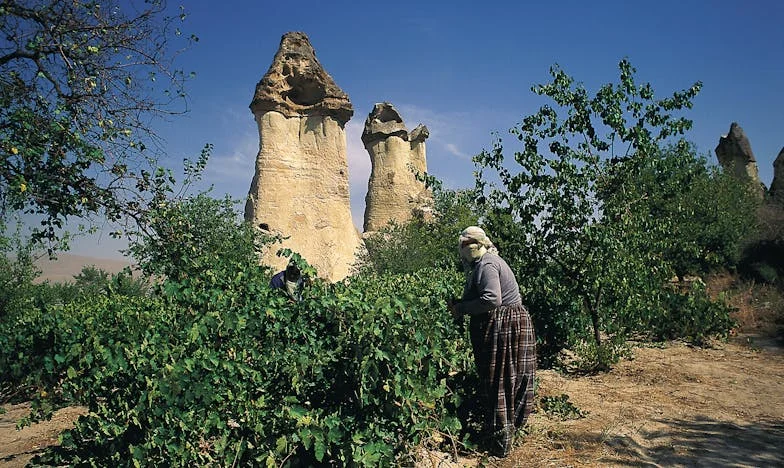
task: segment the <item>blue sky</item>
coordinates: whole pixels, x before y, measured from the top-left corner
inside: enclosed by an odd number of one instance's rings
[[[556,62],[591,91],[617,78],[617,62],[627,56],[637,70],[637,80],[651,82],[659,98],[702,80],[704,87],[687,116],[694,120],[694,127],[687,137],[715,162],[714,148],[733,120],[740,124],[750,139],[764,184],[769,185],[773,177],[772,162],[784,145],[784,3],[779,0],[733,1],[675,1],[423,2],[318,2],[216,1],[201,0],[186,2],[187,17],[182,30],[198,35],[199,42],[179,57],[179,67],[197,74],[188,87],[189,114],[155,124],[175,167],[185,157],[195,157],[206,142],[215,146],[204,180],[219,194],[228,193],[243,200],[250,186],[258,144],[257,128],[248,107],[256,85],[267,70],[285,31],[303,31],[309,36],[320,62],[354,103],[354,118],[346,125],[352,208],[355,224],[361,226],[371,161],[359,138],[365,118],[376,102],[389,101],[396,106],[410,129],[422,122],[432,130],[426,148],[429,171],[453,188],[473,185],[471,156],[490,146],[495,131],[502,136],[524,116],[534,112],[542,101],[530,92],[530,86],[547,81],[549,67]],[[76,242],[72,253],[114,257],[119,246],[105,235]]]

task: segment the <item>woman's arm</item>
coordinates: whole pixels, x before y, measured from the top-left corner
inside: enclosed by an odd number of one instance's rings
[[[473,316],[485,314],[502,304],[502,298],[498,266],[491,263],[484,263],[477,266],[478,269],[475,275],[476,284],[479,297],[475,299],[461,302],[455,305],[459,313]]]

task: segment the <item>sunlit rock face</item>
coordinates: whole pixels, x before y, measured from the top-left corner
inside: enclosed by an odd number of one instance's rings
[[[289,238],[276,245],[263,255],[262,262],[282,270],[287,261],[274,255],[279,248],[288,248],[300,254],[318,270],[320,276],[332,281],[340,280],[348,275],[361,239],[353,223],[350,207],[345,125],[353,114],[352,103],[318,61],[307,36],[299,31],[284,34],[270,68],[258,84],[250,107],[258,126],[260,144],[255,169],[245,209],[245,218],[255,225]]]
[[[737,123],[733,122],[727,135],[721,137],[718,145],[715,150],[720,165],[727,171],[740,180],[746,181],[750,182],[756,194],[762,197],[764,193],[765,189],[758,175],[758,167],[754,155],[752,151],[750,142],[742,128]]]
[[[368,187],[364,217],[364,229],[365,233],[377,231],[391,221],[403,223],[409,220],[417,213],[426,215],[432,204],[432,197],[422,181],[416,179],[416,174],[427,172],[425,141],[429,135],[428,128],[421,124],[409,133],[398,111],[389,103],[377,103],[366,119],[362,139],[364,145],[370,156],[372,167]]]

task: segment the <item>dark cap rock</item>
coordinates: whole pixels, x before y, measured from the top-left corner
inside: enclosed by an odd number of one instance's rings
[[[289,117],[311,115],[330,115],[343,125],[353,116],[353,109],[347,94],[337,86],[333,79],[324,69],[316,57],[315,52],[306,34],[299,32],[290,32],[283,35],[279,48],[268,71],[257,85],[250,109],[255,114],[271,111],[277,111]]]
[[[361,138],[363,143],[366,145],[375,141],[387,138],[391,136],[397,136],[407,141],[408,139],[408,133],[402,118],[399,113],[391,103],[385,102],[380,103],[376,103],[366,119],[363,132]]]
[[[745,133],[738,123],[733,122],[727,135],[721,137],[718,145],[715,150],[717,158],[721,166],[729,173],[739,180],[751,183],[754,188],[754,193],[761,197],[764,195],[765,189],[759,178],[758,170],[756,160],[752,151],[750,142]]]
[[[757,162],[751,148],[750,142],[745,133],[738,123],[733,122],[727,135],[721,137],[718,145],[715,150],[720,163],[726,167],[730,164],[738,161],[742,161],[744,165],[749,162]]]
[[[410,132],[409,136],[410,142],[424,142],[429,136],[429,130],[424,124],[420,124]]]

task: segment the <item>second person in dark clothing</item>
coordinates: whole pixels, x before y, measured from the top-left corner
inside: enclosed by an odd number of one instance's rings
[[[286,269],[274,275],[270,281],[270,287],[274,289],[281,289],[288,298],[294,301],[300,301],[302,297],[302,292],[305,283],[305,279],[297,265],[293,263],[289,263]]]

